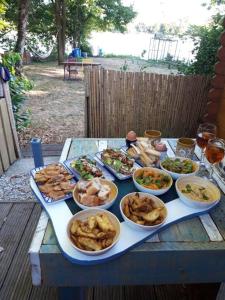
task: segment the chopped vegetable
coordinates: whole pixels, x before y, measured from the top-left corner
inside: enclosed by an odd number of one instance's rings
[[[156,190],[159,189],[165,188],[169,186],[171,180],[170,177],[159,172],[157,172],[150,170],[149,171],[143,170],[135,179],[139,184],[147,188]]]
[[[85,156],[83,156],[78,159],[71,162],[71,167],[75,169],[80,175],[83,179],[90,180],[94,178],[95,177],[102,177],[103,174],[101,170],[96,166],[96,162]]]
[[[131,175],[133,170],[134,160],[129,157],[129,156],[118,149],[106,149],[102,152],[101,157],[102,161],[107,165],[114,169],[117,173],[120,173],[126,175]]]
[[[162,162],[163,169],[164,168],[169,171],[176,173],[183,174],[187,174],[192,173],[195,171],[194,166],[191,160],[187,159],[182,160],[178,158],[174,159],[168,158]]]

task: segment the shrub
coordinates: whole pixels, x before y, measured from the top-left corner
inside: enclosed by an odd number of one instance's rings
[[[26,97],[25,92],[31,90],[33,86],[32,82],[26,78],[27,77],[23,75],[19,76],[16,76],[15,71],[15,66],[20,60],[21,59],[19,53],[10,52],[6,54],[5,54],[3,58],[3,65],[8,68],[11,74],[11,77],[9,82],[9,86],[12,102],[12,106],[15,119],[16,123],[17,130],[20,130],[29,126],[30,124],[30,116],[31,114],[29,108],[25,111],[21,112],[21,108],[23,103],[26,99]]]

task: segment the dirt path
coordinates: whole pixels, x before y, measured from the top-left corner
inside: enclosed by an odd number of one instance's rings
[[[85,93],[84,88],[84,82],[80,80],[78,81],[63,81],[63,69],[54,63],[44,63],[40,64],[34,64],[25,67],[25,73],[29,79],[33,80],[34,84],[33,90],[29,92],[24,108],[29,108],[31,111],[31,126],[19,134],[20,142],[22,146],[28,143],[32,137],[41,137],[43,143],[63,143],[67,137],[80,137],[84,136],[84,97]]]

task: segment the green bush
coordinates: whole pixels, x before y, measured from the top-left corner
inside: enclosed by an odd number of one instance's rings
[[[26,109],[28,110],[22,112],[20,111],[23,103],[26,99],[26,97],[25,92],[31,90],[33,87],[33,83],[24,76],[25,75],[20,76],[16,76],[15,71],[15,66],[20,60],[21,59],[19,53],[10,52],[6,54],[5,54],[3,58],[3,65],[8,68],[11,74],[11,77],[9,82],[9,86],[12,102],[13,111],[16,123],[16,126],[18,130],[20,130],[29,126],[30,124],[30,117],[31,113],[29,109]]]
[[[195,47],[192,52],[195,54],[195,59],[189,64],[184,63],[180,63],[178,68],[179,72],[186,75],[193,74],[198,74],[213,75],[214,71],[214,66],[217,60],[216,55],[218,49],[220,45],[220,36],[223,30],[222,23],[224,16],[218,14],[213,16],[210,24],[206,26],[191,26],[187,32],[191,37],[194,43]]]

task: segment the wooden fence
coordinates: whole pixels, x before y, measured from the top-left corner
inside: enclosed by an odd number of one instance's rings
[[[199,123],[205,112],[210,81],[209,77],[200,76],[165,75],[139,72],[133,73],[108,70],[102,69],[88,70],[85,75],[86,79],[86,135],[89,137],[124,137],[128,131],[133,130],[142,137],[145,129],[156,129],[161,130],[164,137],[174,137],[187,136],[194,137]]]
[[[7,170],[10,165],[20,156],[20,152],[14,118],[13,114],[12,109],[11,99],[9,91],[8,84],[1,82],[0,81],[0,85],[2,85],[4,98],[0,98],[0,175],[6,170]]]

